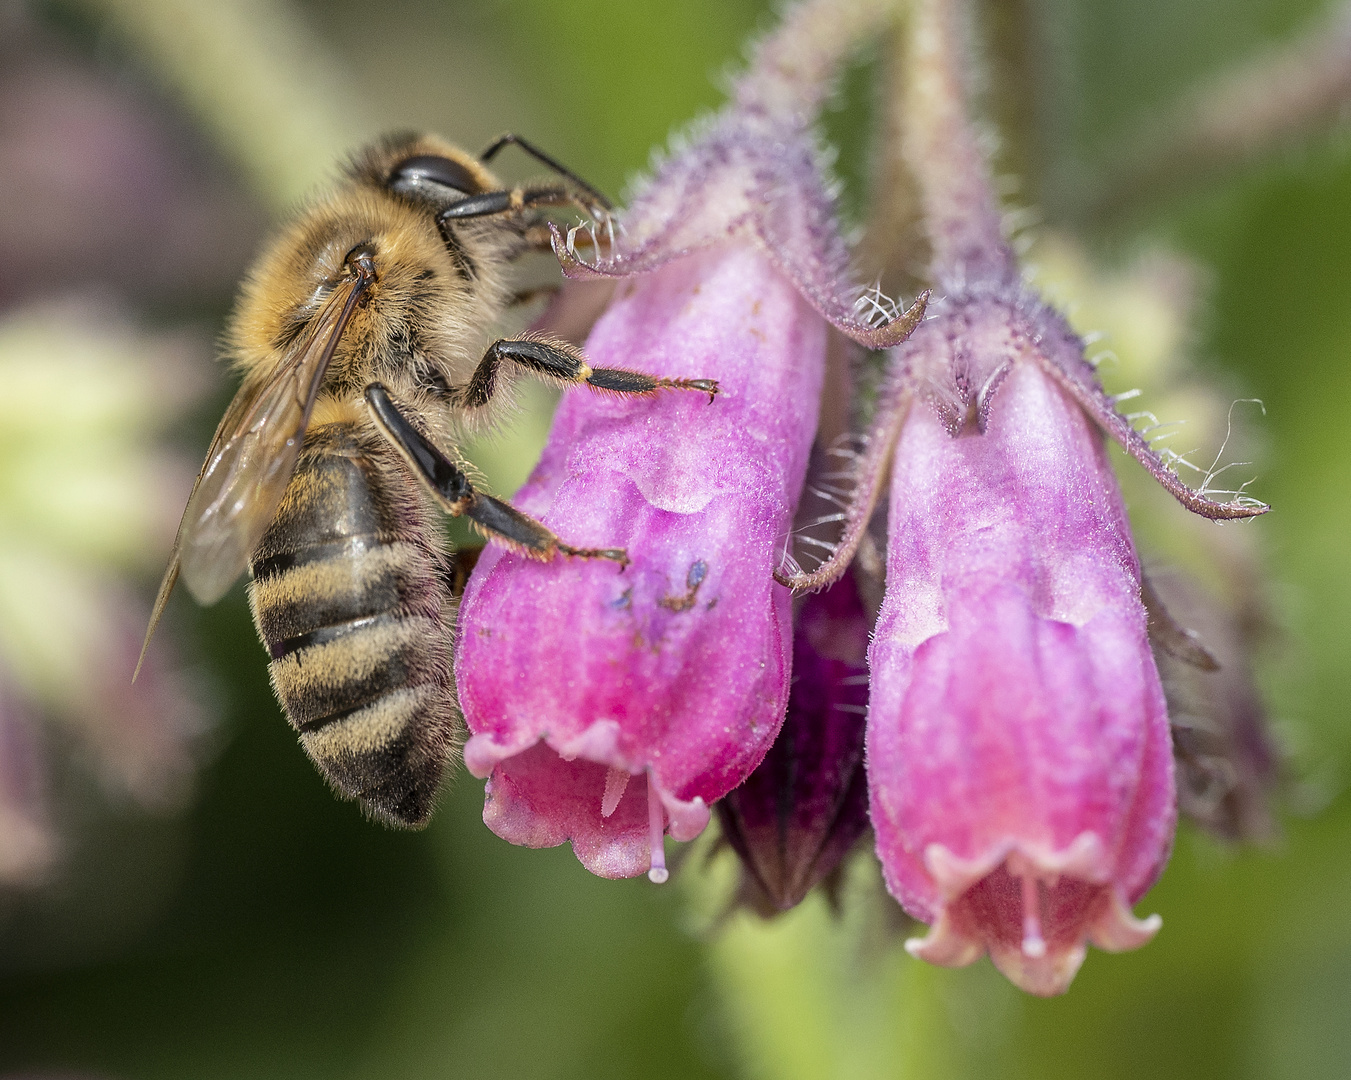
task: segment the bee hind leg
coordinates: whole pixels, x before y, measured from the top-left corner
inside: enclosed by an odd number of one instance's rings
[[[605,559],[628,565],[625,549],[578,548],[564,543],[543,524],[498,499],[475,490],[465,473],[406,419],[383,384],[373,383],[366,387],[364,396],[375,424],[441,507],[450,515],[467,517],[488,538],[537,560],[549,561],[559,553],[572,557]]]
[[[599,390],[624,394],[647,394],[662,389],[690,390],[708,394],[711,403],[718,392],[718,381],[706,379],[669,379],[619,368],[591,368],[579,350],[565,343],[528,338],[497,341],[490,346],[467,385],[460,390],[460,402],[466,409],[485,406],[495,393],[498,370],[504,361],[511,361],[538,375],[570,383],[587,385]]]

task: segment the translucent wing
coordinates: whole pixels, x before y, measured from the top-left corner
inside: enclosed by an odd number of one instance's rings
[[[147,630],[146,647],[180,575],[196,600],[206,606],[219,600],[246,568],[249,558],[275,516],[298,459],[310,414],[329,362],[350,317],[371,278],[360,272],[356,279],[339,285],[320,311],[309,339],[265,381],[242,387],[227,410],[217,430],[186,507]]]

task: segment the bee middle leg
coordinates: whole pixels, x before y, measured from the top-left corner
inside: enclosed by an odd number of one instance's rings
[[[499,368],[504,361],[511,361],[536,374],[615,393],[644,394],[666,388],[707,393],[711,403],[719,390],[717,379],[669,379],[620,368],[592,368],[579,350],[565,343],[526,338],[498,340],[489,347],[470,380],[458,393],[462,406],[469,408],[485,406],[495,393]]]
[[[543,524],[498,499],[475,490],[465,473],[406,419],[383,384],[371,383],[365,390],[364,397],[377,427],[425,486],[439,505],[451,516],[466,516],[486,536],[537,560],[550,561],[558,552],[571,557],[608,559],[627,566],[628,560],[625,549],[578,548],[564,543]]]

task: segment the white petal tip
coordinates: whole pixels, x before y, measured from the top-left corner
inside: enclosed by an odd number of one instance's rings
[[[962,967],[973,963],[986,951],[982,942],[967,938],[954,930],[946,916],[941,915],[924,938],[909,938],[905,943],[906,950],[912,957],[935,965],[947,967]]]
[[[1109,904],[1089,930],[1089,939],[1097,946],[1107,952],[1123,952],[1138,948],[1149,942],[1158,932],[1162,924],[1161,916],[1156,913],[1144,919],[1138,919],[1133,916],[1129,906],[1119,894],[1114,894]]]

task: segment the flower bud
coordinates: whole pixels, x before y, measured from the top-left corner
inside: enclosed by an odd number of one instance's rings
[[[717,805],[725,836],[745,866],[757,906],[771,913],[792,908],[817,884],[831,874],[867,828],[867,791],[863,763],[864,729],[868,695],[866,657],[869,624],[852,574],[847,574],[825,591],[807,596],[798,617],[794,639],[793,680],[785,721],[778,737],[758,769]]]

